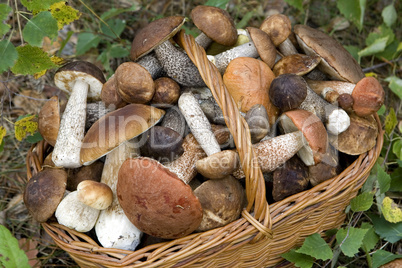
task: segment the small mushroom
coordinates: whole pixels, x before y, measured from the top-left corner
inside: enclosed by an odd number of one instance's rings
[[[255,104],[257,105],[252,106],[250,110],[246,113],[245,117],[244,117],[249,127],[252,144],[258,142],[270,133],[270,127],[269,118],[267,112],[264,106],[260,104]]]
[[[279,50],[282,54],[286,56],[298,53],[292,42],[291,42],[289,38],[292,33],[291,24],[290,19],[286,15],[280,14],[275,14],[268,17],[264,20],[260,26],[260,29],[268,34],[271,39],[273,43]]]
[[[344,131],[349,127],[350,121],[349,117],[345,111],[327,102],[313,91],[309,87],[303,78],[294,74],[283,74],[273,79],[269,92],[272,103],[282,111],[286,111],[297,108],[307,110],[314,113],[319,117],[321,121],[325,122],[328,131],[334,134],[338,134]]]
[[[333,146],[329,145],[327,151],[323,157],[322,161],[315,165],[309,167],[308,174],[309,172],[308,178],[312,186],[315,186],[322,182],[330,179],[338,175],[341,170],[339,163],[338,155],[336,151]]]
[[[223,77],[223,81],[229,92],[237,104],[240,111],[246,113],[250,108],[256,104],[260,104],[264,106],[269,116],[269,121],[272,126],[275,122],[279,111],[275,106],[271,104],[269,93],[271,83],[275,78],[273,73],[266,63],[253,58],[241,57],[231,61],[227,68]]]
[[[77,187],[79,183],[85,180],[90,180],[99,182],[101,179],[102,170],[104,166],[104,162],[99,160],[98,160],[87,166],[82,166],[78,168],[74,169],[67,169],[68,176],[67,177],[67,190],[69,191],[73,191],[77,190]]]
[[[330,76],[334,80],[338,80],[356,83],[364,77],[364,74],[361,68],[357,62],[345,48],[337,41],[332,37],[319,30],[310,27],[305,25],[295,25],[294,30],[298,43],[307,55],[318,55],[322,58],[318,68],[323,72]]]
[[[128,104],[119,96],[117,88],[116,77],[114,73],[106,82],[103,86],[102,88],[101,95],[101,99],[105,105],[108,109],[113,110],[120,108]]]
[[[312,71],[320,62],[321,58],[316,55],[310,55],[312,56],[301,54],[294,54],[283,57],[279,61],[275,63],[272,70],[276,77],[282,74],[290,73],[302,76]]]
[[[279,167],[273,171],[273,184],[272,193],[274,201],[279,201],[284,199],[289,196],[303,191],[307,189],[309,181],[308,172],[309,171],[307,167],[300,159],[296,154],[286,162],[285,162],[283,166]]]
[[[262,61],[264,62],[272,69],[275,63],[277,53],[276,49],[269,36],[267,33],[257,28],[253,27],[247,27],[246,29],[248,32],[252,41],[255,46]]]
[[[134,62],[126,62],[118,66],[116,70],[115,75],[115,81],[118,93],[122,99],[124,101],[128,103],[136,103],[145,104],[149,102],[152,98],[155,92],[155,85],[150,73],[146,69],[140,65]]]
[[[48,100],[43,106],[40,111],[38,117],[38,130],[41,135],[50,145],[55,146],[56,141],[60,125],[60,108],[59,101],[57,96],[54,96]]]
[[[189,132],[187,124],[185,119],[180,110],[177,106],[173,106],[166,111],[166,113],[161,122],[161,126],[164,127],[170,128],[178,133],[183,137],[185,137],[188,133]]]
[[[205,84],[201,77],[197,68],[186,54],[173,45],[169,40],[172,37],[178,32],[185,21],[185,18],[181,16],[171,16],[155,20],[144,27],[137,33],[132,43],[130,56],[133,62],[152,51],[154,51],[159,61],[167,75],[181,85],[188,86],[204,86]]]
[[[99,100],[102,87],[105,82],[104,74],[94,65],[88,62],[77,61],[66,64],[56,72],[54,79],[56,85],[61,89],[65,91],[72,91],[61,120],[60,127],[52,155],[52,159],[56,166],[70,168],[75,168],[81,165],[79,158],[82,142],[84,135],[85,127],[86,109],[87,97]]]
[[[232,18],[227,11],[217,7],[209,6],[199,5],[192,9],[190,16],[192,20],[197,27],[202,32],[194,40],[199,44],[205,49],[214,41],[225,46],[232,46],[236,43],[237,39],[237,31],[234,22]]]
[[[63,169],[46,168],[34,175],[28,182],[25,188],[23,196],[24,202],[31,216],[38,222],[45,222],[52,216],[63,197],[65,190],[66,190],[67,174]]]
[[[173,79],[166,77],[160,77],[154,81],[155,89],[155,93],[153,97],[152,96],[151,104],[160,108],[168,108],[176,104],[180,95],[180,87]]]
[[[191,188],[165,167],[155,160],[148,158],[140,157],[142,158],[129,159],[124,162],[119,170],[117,186],[117,194],[119,201],[125,213],[132,223],[145,233],[154,236],[169,239],[176,239],[187,235],[194,231],[199,225],[202,219],[202,208],[198,199],[194,194]]]
[[[196,168],[199,173],[205,177],[209,179],[222,179],[230,175],[239,168],[240,162],[239,155],[235,151],[229,150],[224,150],[213,154],[207,157],[201,159],[196,162]]]
[[[103,183],[90,180],[84,180],[78,184],[77,189],[77,194],[78,200],[86,205],[99,210],[103,210],[109,207],[113,200],[113,193],[111,189],[108,185]]]

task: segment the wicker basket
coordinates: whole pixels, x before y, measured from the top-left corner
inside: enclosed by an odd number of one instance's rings
[[[266,197],[264,180],[252,149],[248,127],[222,82],[222,78],[215,66],[209,62],[203,49],[196,44],[193,38],[181,32],[178,36],[178,41],[198,68],[205,82],[212,92],[227,119],[227,125],[234,138],[246,175],[246,188],[248,207],[243,211],[240,219],[223,227],[200,233],[194,233],[185,237],[167,242],[152,245],[134,251],[106,248],[100,246],[86,234],[77,232],[54,222],[46,222],[41,225],[60,248],[66,251],[82,267],[229,267],[267,267],[276,265],[283,260],[280,255],[301,244],[307,236],[317,232],[322,234],[327,230],[340,227],[345,219],[345,208],[360,189],[367,178],[380,153],[383,142],[383,134],[378,116],[375,116],[380,130],[375,148],[361,155],[339,175],[310,189],[270,205],[266,202]],[[43,141],[30,148],[27,157],[27,174],[29,179],[40,170],[45,157],[52,148]]]

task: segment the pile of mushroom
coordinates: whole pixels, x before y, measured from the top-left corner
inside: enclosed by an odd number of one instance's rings
[[[54,149],[47,157],[41,171],[29,181],[24,194],[24,200],[32,216],[39,222],[56,220],[61,224],[81,232],[93,230],[102,246],[133,250],[139,245],[142,236],[152,236],[164,239],[173,239],[223,226],[239,218],[246,204],[242,166],[221,111],[192,61],[175,41],[175,35],[187,20],[181,15],[157,19],[138,31],[132,43],[130,61],[121,64],[107,82],[101,70],[91,63],[75,61],[60,68],[55,75],[55,83],[60,89],[72,91],[66,107],[60,107],[56,95],[46,103],[39,114],[39,132]],[[377,125],[373,116],[384,102],[384,90],[375,78],[365,76],[357,62],[335,39],[320,31],[304,25],[291,25],[286,15],[271,15],[258,28],[247,27],[241,38],[233,20],[226,11],[214,7],[198,6],[191,13],[191,18],[201,32],[196,41],[207,51],[218,43],[221,51],[207,57],[217,66],[223,77],[224,83],[249,126],[254,150],[265,178],[271,182],[273,189],[267,189],[268,200],[278,201],[315,185],[338,174],[342,169],[339,158],[342,154],[359,155],[374,147],[378,133]]]

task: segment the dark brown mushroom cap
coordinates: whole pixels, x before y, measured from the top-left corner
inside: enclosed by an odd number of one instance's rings
[[[321,162],[322,158],[327,151],[328,143],[328,135],[326,130],[323,124],[318,117],[314,114],[308,111],[304,110],[293,110],[285,112],[281,115],[280,119],[280,123],[285,133],[288,133],[296,131],[301,131],[306,143],[303,148],[299,150],[298,154],[301,160],[307,165],[313,165]]]
[[[187,185],[174,174],[154,159],[140,157],[135,159],[129,159],[124,162],[121,167],[118,174],[117,191],[117,196],[120,204],[129,220],[139,229],[145,233],[154,236],[169,239],[176,239],[187,235],[194,231],[199,225],[202,219],[202,208],[198,199],[193,193],[190,186]]]
[[[66,189],[67,173],[62,169],[47,168],[38,173],[29,180],[24,191],[24,202],[30,214],[37,222],[45,222],[52,216],[63,197],[63,196]]]
[[[384,102],[385,96],[385,92],[381,85],[377,79],[373,77],[365,77],[358,82],[355,87],[351,95],[353,99],[353,109],[358,116],[367,116],[372,114],[376,112],[380,109]]]
[[[66,92],[70,92],[74,85],[76,80],[80,80],[89,84],[88,98],[96,100],[100,100],[100,96],[103,84],[106,82],[103,72],[94,64],[84,61],[75,61],[66,64],[57,70],[54,77],[54,80],[57,87]]]
[[[227,46],[232,46],[236,43],[237,39],[237,31],[233,19],[227,11],[217,7],[209,6],[199,5],[192,10],[190,15],[195,25],[206,35],[211,39],[220,44]]]
[[[150,106],[142,104],[130,104],[107,114],[94,123],[85,135],[80,153],[81,163],[86,164],[98,159],[118,146],[122,143],[135,137],[141,134],[159,121],[165,113],[163,110]]]
[[[116,109],[123,107],[128,104],[120,97],[120,96],[117,91],[116,75],[112,75],[106,82],[103,86],[102,88],[101,95],[101,99],[104,103],[106,107],[111,108],[112,108],[111,105],[113,105],[115,110]]]
[[[59,101],[57,96],[54,96],[48,100],[43,106],[40,111],[38,117],[38,131],[42,136],[49,144],[53,146],[55,145],[60,125],[60,110]]]
[[[148,70],[147,70],[139,64],[132,62],[125,62],[120,65],[116,70],[115,75],[115,80],[117,88],[118,93],[122,99],[124,101],[128,103],[139,103],[144,104],[149,102],[152,98],[155,92],[155,87],[154,82],[151,75]]]
[[[185,17],[181,16],[171,16],[163,18],[153,21],[144,27],[138,32],[133,40],[130,55],[131,60],[135,61],[152,51],[155,47],[174,36],[178,32],[185,21]]]
[[[283,112],[298,108],[307,96],[307,84],[303,78],[295,74],[282,74],[275,78],[272,82],[269,91],[269,95],[271,102]]]
[[[292,32],[291,25],[291,23],[289,19],[286,15],[280,14],[275,14],[268,17],[264,20],[260,26],[260,29],[268,34],[272,42],[273,42],[275,46],[278,46],[288,38]]]
[[[282,74],[291,73],[296,74],[302,76],[313,70],[320,62],[321,58],[317,55],[294,54],[293,54],[293,55],[286,56],[282,58],[274,65],[272,70],[277,77]]]
[[[376,121],[372,115],[364,117],[357,116],[357,115],[353,113],[349,114],[350,118],[350,125],[348,129],[338,135],[329,135],[329,140],[332,145],[339,151],[351,155],[359,155],[366,152],[370,150],[375,146],[378,133],[378,126]]]
[[[169,108],[173,105],[177,103],[178,100],[180,95],[180,87],[178,83],[172,79],[168,77],[160,77],[154,81],[155,89],[155,93],[150,103],[160,108]]]
[[[329,75],[335,80],[347,81],[352,83],[356,83],[364,77],[364,74],[361,68],[357,62],[345,48],[337,41],[332,37],[321,31],[305,25],[295,25],[294,30],[299,43],[307,55],[318,54],[322,59],[319,68],[324,72]]]
[[[275,63],[276,56],[277,52],[275,47],[270,38],[268,34],[260,29],[253,27],[246,27],[246,29],[249,33],[250,37],[254,44],[261,59],[272,69]]]

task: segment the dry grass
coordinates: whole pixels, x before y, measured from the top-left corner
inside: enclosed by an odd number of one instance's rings
[[[9,134],[5,139],[4,151],[0,153],[0,223],[8,227],[17,239],[27,238],[38,243],[36,247],[38,261],[37,266],[46,267],[74,267],[74,263],[65,252],[55,247],[51,240],[43,231],[38,224],[30,218],[22,201],[22,194],[26,180],[25,169],[25,159],[26,153],[30,146],[27,142],[19,142],[12,138],[13,128],[13,122],[21,115],[29,113],[37,113],[43,102],[41,100],[50,97],[54,91],[51,73],[37,80],[30,77],[17,77],[4,75],[0,77],[1,115],[1,124],[6,127]],[[339,15],[334,1],[310,1],[307,16],[288,6],[282,0],[258,1],[230,1],[228,10],[237,23],[248,18],[245,25],[258,27],[264,18],[276,10],[289,16],[295,24],[306,22],[314,26],[327,26],[335,16]],[[153,0],[155,1],[137,1],[140,10],[130,13],[121,14],[121,18],[127,20],[127,27],[122,35],[123,39],[132,40],[137,30],[155,17],[178,14],[188,16],[193,7],[206,1]],[[366,14],[365,28],[360,34],[355,27],[349,27],[343,31],[335,32],[334,36],[344,44],[352,44],[364,48],[364,41],[369,32],[381,23],[381,10],[389,1],[368,1],[368,10]],[[376,73],[380,80],[393,74],[401,77],[401,61],[391,62],[384,62],[370,57],[362,61],[362,67]],[[124,0],[110,2],[109,1],[85,1],[98,15],[114,7],[125,7],[136,1]],[[91,27],[96,30],[97,24],[94,18],[78,0],[70,3],[83,12],[82,19],[74,24],[74,28]],[[400,101],[387,89],[386,107],[397,107]],[[99,52],[95,48],[81,58],[85,59],[94,59]],[[386,248],[394,252],[400,252],[400,245],[390,245]],[[401,22],[399,21],[397,36],[398,40],[402,40]],[[357,267],[365,261],[357,259],[352,265]],[[122,61],[116,61],[111,63],[114,68]],[[247,17],[249,11],[252,11],[251,17]],[[29,97],[23,96],[28,94],[33,94]],[[352,220],[361,220],[361,217]],[[192,28],[191,23],[187,27]]]

